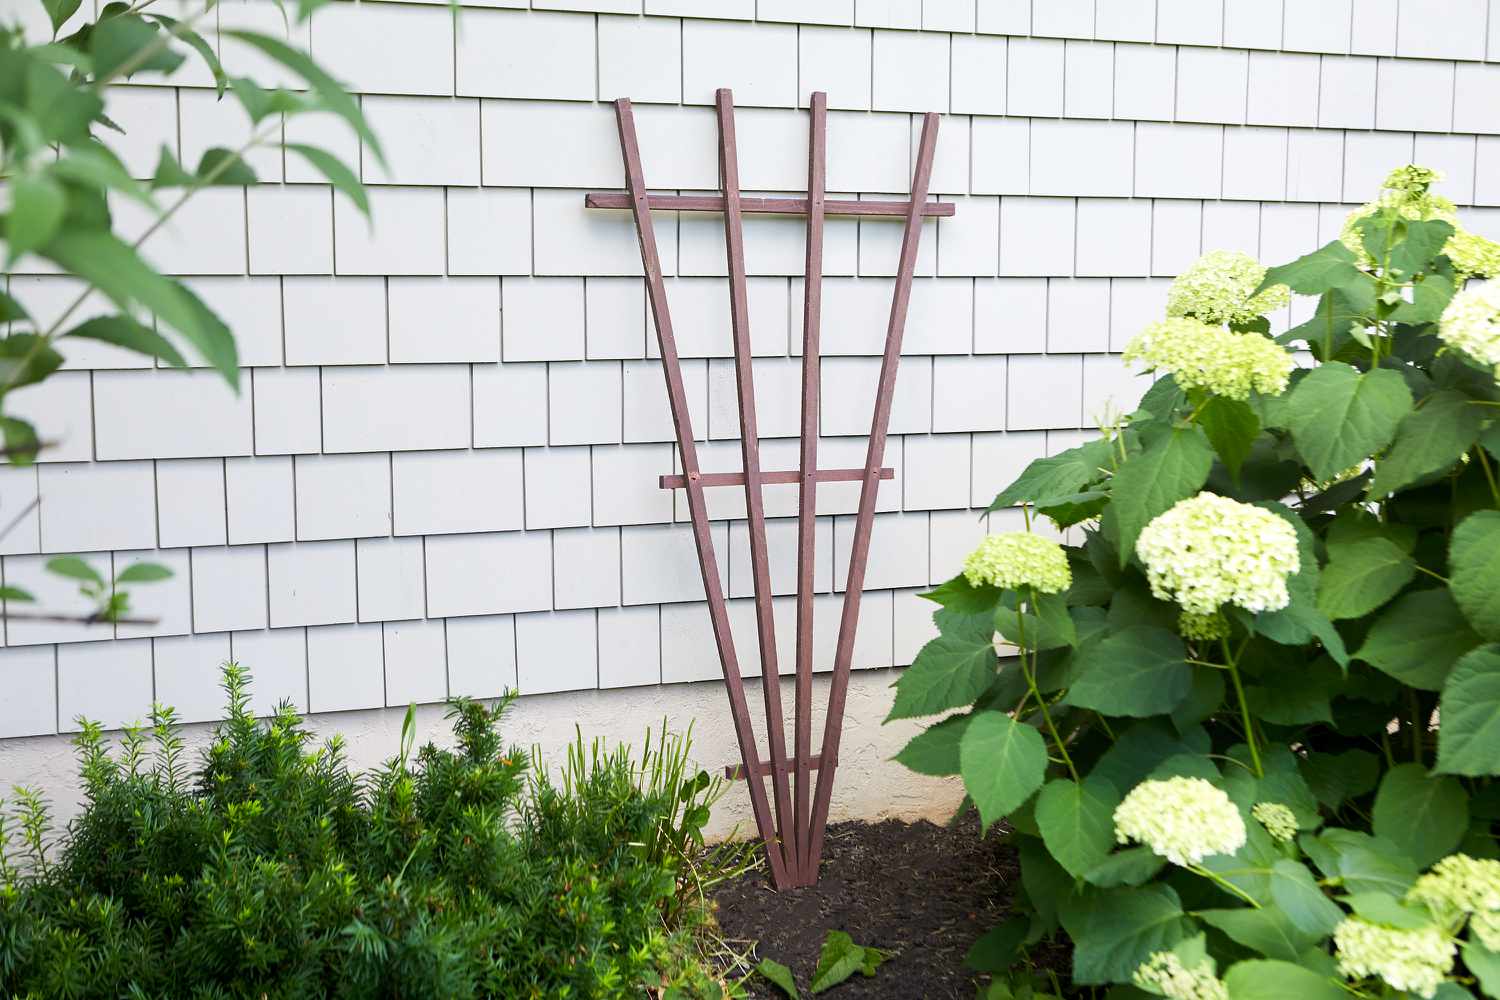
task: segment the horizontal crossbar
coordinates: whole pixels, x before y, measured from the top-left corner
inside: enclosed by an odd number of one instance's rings
[[[694,477],[701,487],[732,486],[745,484],[744,472],[722,472],[718,473],[697,473]],[[865,479],[865,470],[861,468],[854,469],[819,470],[812,474],[815,482],[856,482]],[[793,484],[801,481],[801,473],[795,470],[774,472],[762,472],[761,481],[763,485]],[[680,489],[687,487],[688,477],[680,474],[659,476],[659,486],[663,489]],[[894,468],[886,467],[878,470],[880,480],[894,480]]]
[[[744,779],[744,765],[736,764],[724,766],[724,774],[726,779],[732,781]],[[797,761],[789,759],[783,762],[780,768],[780,773],[791,773],[797,768]],[[758,763],[759,775],[765,775],[773,772],[773,766],[771,762],[763,760]],[[822,758],[820,754],[814,754],[810,756],[809,770],[817,770],[821,768]]]
[[[829,199],[823,202],[825,215],[905,218],[909,211],[910,201]],[[670,211],[724,212],[726,199],[721,195],[648,195],[647,199],[650,210]],[[745,214],[769,214],[808,215],[808,199],[804,197],[746,197],[739,200],[740,211]],[[585,197],[585,207],[607,209],[628,209],[633,207],[629,194],[621,192],[590,192]],[[923,204],[921,214],[927,217],[952,217],[957,207],[952,202],[929,202]]]

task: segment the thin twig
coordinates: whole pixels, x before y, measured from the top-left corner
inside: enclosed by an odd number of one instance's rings
[[[40,494],[31,500],[12,520],[0,533],[0,539],[4,538],[19,525],[21,521],[35,509],[40,504]]]
[[[46,613],[18,612],[5,611],[0,613],[0,619],[16,621],[30,621],[52,623],[72,623],[89,625],[98,624],[157,625],[161,620],[157,618],[110,618],[95,614],[83,616]]]

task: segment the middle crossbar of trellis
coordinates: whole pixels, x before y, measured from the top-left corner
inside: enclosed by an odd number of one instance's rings
[[[661,476],[660,486],[685,492],[715,642],[718,650],[743,764],[725,773],[745,777],[773,883],[780,888],[815,883],[833,783],[878,485],[895,474],[882,463],[895,380],[923,218],[953,215],[954,205],[926,200],[937,133],[937,115],[925,115],[909,201],[830,200],[826,198],[826,94],[814,93],[810,101],[809,178],[807,198],[748,198],[740,192],[733,100],[728,89],[716,92],[722,196],[647,194],[631,103],[623,98],[616,105],[627,191],[588,193],[587,206],[633,210],[681,462],[682,474]],[[905,227],[865,463],[861,469],[817,469],[823,221],[828,214],[903,218]],[[665,210],[722,212],[729,276],[731,327],[741,430],[742,472],[705,473],[700,470],[651,212]],[[742,217],[749,212],[807,215],[800,467],[793,471],[763,471],[760,462],[749,323]],[[861,488],[820,754],[812,753],[812,657],[816,488],[819,482],[860,482]],[[763,760],[756,745],[709,528],[704,488],[728,486],[744,487],[769,755]],[[762,492],[765,485],[799,483],[794,753],[787,759]]]

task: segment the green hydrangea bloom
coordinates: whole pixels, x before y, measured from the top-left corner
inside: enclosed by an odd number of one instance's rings
[[[1217,609],[1208,614],[1184,611],[1179,616],[1179,631],[1183,638],[1203,642],[1213,642],[1228,636],[1230,632],[1229,624],[1222,612]]]
[[[1132,978],[1135,984],[1142,989],[1173,1000],[1230,1000],[1226,985],[1214,975],[1209,964],[1205,963],[1191,969],[1187,968],[1178,956],[1170,952],[1163,951],[1151,954],[1134,972]]]
[[[1290,842],[1296,837],[1298,825],[1295,815],[1290,808],[1280,803],[1268,801],[1257,802],[1252,808],[1251,814],[1266,830],[1273,839],[1283,842]]]
[[[1268,337],[1252,332],[1234,332],[1188,317],[1173,317],[1149,325],[1128,343],[1122,358],[1126,363],[1143,362],[1151,369],[1171,373],[1183,389],[1201,389],[1226,398],[1246,400],[1254,391],[1265,395],[1278,395],[1286,390],[1294,365],[1291,355]]]
[[[1207,856],[1233,853],[1246,843],[1247,832],[1241,815],[1226,793],[1204,779],[1178,776],[1167,779],[1143,781],[1127,794],[1113,814],[1117,843],[1140,842],[1156,854],[1179,866],[1195,865]]]
[[[1073,581],[1066,554],[1057,542],[1029,532],[1013,532],[988,535],[964,560],[963,574],[971,586],[989,585],[1007,589],[1030,587],[1041,593],[1057,593],[1067,589]]]
[[[1464,229],[1458,229],[1445,244],[1443,252],[1449,259],[1460,276],[1470,277],[1489,278],[1500,275],[1500,244]]]
[[[1462,352],[1475,361],[1492,369],[1496,377],[1500,379],[1500,283],[1487,283],[1467,287],[1455,295],[1444,309],[1438,324],[1437,335],[1444,343]]]
[[[1201,615],[1211,615],[1226,604],[1233,604],[1253,613],[1278,610],[1290,603],[1286,579],[1301,568],[1296,532],[1288,522],[1270,511],[1205,491],[1180,502],[1148,523],[1137,539],[1136,553],[1145,566],[1153,594],[1161,600],[1175,600],[1185,611]]]
[[[1368,976],[1378,977],[1393,989],[1431,999],[1453,965],[1456,947],[1453,941],[1439,929],[1431,926],[1413,930],[1385,927],[1351,916],[1335,927],[1334,940],[1337,949],[1339,969],[1345,975],[1361,978]]]
[[[1168,291],[1166,311],[1169,317],[1192,317],[1209,324],[1245,324],[1286,305],[1290,300],[1290,288],[1279,283],[1257,294],[1256,290],[1264,279],[1267,269],[1252,257],[1239,251],[1215,250],[1202,256],[1175,279]]]
[[[1444,179],[1442,172],[1416,165],[1408,165],[1394,170],[1385,180],[1380,197],[1350,212],[1341,228],[1340,241],[1353,252],[1362,267],[1371,268],[1374,262],[1364,248],[1362,236],[1358,229],[1358,222],[1383,209],[1394,208],[1406,219],[1417,221],[1442,220],[1456,229],[1442,249],[1461,279],[1500,276],[1500,245],[1461,227],[1454,202],[1430,191],[1431,185]]]

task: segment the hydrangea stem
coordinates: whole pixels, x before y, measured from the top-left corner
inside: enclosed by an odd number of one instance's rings
[[[1189,865],[1188,870],[1211,881],[1233,895],[1257,909],[1261,908],[1261,904],[1246,892],[1212,871],[1197,865]]]
[[[1035,651],[1031,651],[1031,661],[1028,665],[1028,652],[1026,639],[1023,608],[1018,605],[1017,610],[1018,636],[1020,651],[1020,664],[1031,696],[1035,698],[1046,726],[1056,748],[1075,783],[1081,784],[1081,778],[1056,727],[1045,699],[1042,695],[1037,684],[1035,674]],[[1036,594],[1034,588],[1028,588],[1027,593],[1029,599],[1027,606],[1036,607]]]
[[[1249,749],[1254,772],[1258,778],[1264,778],[1264,771],[1258,747],[1258,740],[1237,666],[1237,657],[1232,653],[1227,638],[1221,640],[1226,662],[1226,666],[1231,678],[1240,709],[1246,742]]]

